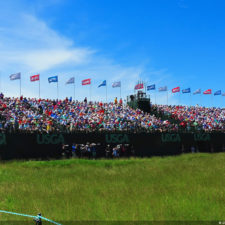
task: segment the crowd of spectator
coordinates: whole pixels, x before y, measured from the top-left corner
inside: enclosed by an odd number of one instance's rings
[[[211,108],[196,106],[181,106],[161,105],[153,105],[153,107],[160,115],[164,115],[168,117],[177,121],[180,127],[189,131],[189,130],[193,130],[216,131],[225,131],[225,108]]]
[[[19,98],[9,98],[0,93],[0,130],[12,132],[22,131],[29,132],[54,132],[61,131],[65,132],[86,131],[141,131],[148,132],[179,131],[180,129],[187,130],[195,129],[209,131],[215,130],[220,131],[225,131],[225,109],[215,108],[178,106],[156,105],[151,106],[154,110],[151,113],[145,113],[139,109],[133,109],[127,105],[123,104],[122,101],[108,103],[96,102],[88,102],[86,97],[84,101],[72,101],[72,99],[57,100],[26,98],[22,96]],[[175,122],[169,119],[174,119]]]
[[[129,144],[120,144],[114,145],[106,144],[108,145],[103,145],[99,143],[88,143],[88,142],[85,144],[78,144],[74,143],[71,145],[67,144],[63,144],[62,147],[62,156],[68,158],[75,157],[82,158],[86,158],[93,159],[101,157],[110,158],[117,158],[135,156],[135,151],[133,146]]]

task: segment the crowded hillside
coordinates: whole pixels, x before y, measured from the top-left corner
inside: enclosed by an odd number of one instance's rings
[[[73,101],[70,99],[58,100],[40,99],[20,97],[21,98],[13,98],[5,97],[2,93],[0,96],[0,130],[6,132],[16,132],[20,131],[29,132],[66,132],[85,131],[89,132],[94,131],[128,131],[143,132],[184,131],[214,131],[225,132],[225,109],[215,108],[194,107],[180,106],[152,105],[152,109],[151,113],[145,113],[138,109],[135,110],[119,101],[109,103],[80,101]]]

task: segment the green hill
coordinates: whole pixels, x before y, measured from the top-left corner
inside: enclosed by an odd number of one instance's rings
[[[217,154],[189,154],[173,157],[160,158],[160,157],[137,159],[105,160],[88,160],[80,159],[45,161],[24,161],[0,162],[0,210],[4,210],[35,215],[40,212],[45,217],[58,221],[91,220],[99,221],[106,220],[115,220],[119,221],[136,220],[149,220],[206,221],[225,220],[225,153]],[[0,214],[0,220],[27,220],[26,218],[15,216]]]

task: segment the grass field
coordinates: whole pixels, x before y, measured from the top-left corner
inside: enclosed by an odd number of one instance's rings
[[[161,220],[189,220],[206,221],[225,220],[225,153],[218,154],[189,154],[173,157],[168,157],[162,158],[158,157],[142,159],[100,160],[90,160],[78,159],[51,161],[26,161],[0,162],[0,210],[5,210],[35,215],[39,212],[42,212],[43,216],[58,221],[89,220]],[[0,214],[0,220],[24,220],[24,217],[12,216]]]

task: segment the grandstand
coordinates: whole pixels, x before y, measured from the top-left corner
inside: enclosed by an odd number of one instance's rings
[[[84,149],[83,145],[87,146],[86,151],[91,151],[92,147],[91,143],[94,143],[94,155],[98,157],[106,156],[105,152],[106,146],[110,145],[112,153],[115,148],[122,154],[121,150],[126,148],[130,154],[123,154],[127,156],[131,154],[137,156],[166,155],[170,155],[179,154],[183,152],[190,152],[194,147],[195,151],[206,152],[217,152],[224,151],[225,117],[225,109],[217,108],[208,108],[196,106],[190,106],[152,105],[150,112],[145,112],[137,108],[132,108],[127,104],[115,102],[106,103],[98,102],[87,102],[73,101],[67,98],[63,100],[57,100],[26,98],[27,97],[13,98],[5,97],[1,93],[0,106],[0,126],[1,136],[0,141],[1,149],[5,149],[0,153],[3,159],[17,158],[58,157],[62,157],[62,149],[68,148],[72,150],[72,146],[79,146]],[[82,155],[89,155],[85,153]]]
[[[0,127],[1,131],[15,132],[20,131],[27,131],[31,132],[38,131],[48,133],[58,131],[68,132],[81,131],[109,131],[113,132],[118,131],[142,131],[146,132],[167,131],[205,131],[210,132],[214,131],[221,132],[225,132],[225,109],[217,108],[208,108],[196,106],[195,107],[181,106],[153,105],[150,113],[145,113],[139,109],[133,109],[127,105],[118,103],[88,102],[90,103],[68,100],[68,98],[61,100],[38,99],[32,98],[5,98],[2,96],[0,103]]]

